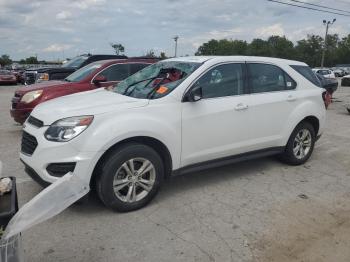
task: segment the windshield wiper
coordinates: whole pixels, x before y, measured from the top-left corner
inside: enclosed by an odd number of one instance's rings
[[[69,79],[65,78],[64,81],[69,82],[71,82]]]
[[[122,94],[125,95],[126,95],[129,90],[131,87],[136,85],[137,84],[141,83],[145,81],[151,81],[157,78],[158,76],[158,75],[156,76],[151,78],[145,79],[135,82],[131,84],[126,88]],[[149,84],[148,82],[146,86]]]

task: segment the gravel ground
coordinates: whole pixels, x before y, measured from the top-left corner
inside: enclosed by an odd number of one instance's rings
[[[212,170],[169,179],[155,200],[144,209],[129,213],[115,213],[103,207],[101,203],[93,198],[82,204],[75,204],[56,217],[25,232],[23,238],[26,258],[28,262],[73,261],[213,261],[344,261],[350,261],[350,117],[343,106],[346,101],[350,102],[350,87],[343,87],[335,93],[336,99],[328,111],[327,127],[324,134],[317,144],[312,158],[303,166],[293,167],[282,164],[272,157],[241,163]],[[20,206],[40,192],[41,188],[24,173],[18,154],[20,144],[21,126],[14,124],[9,115],[10,102],[15,86],[0,86],[0,159],[4,166],[3,175],[17,176]]]

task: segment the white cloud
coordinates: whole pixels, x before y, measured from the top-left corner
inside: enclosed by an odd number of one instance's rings
[[[71,45],[67,44],[51,44],[51,45],[43,49],[43,52],[59,52],[70,49],[71,47]]]
[[[225,30],[214,30],[197,35],[193,37],[188,38],[180,39],[181,42],[185,44],[191,44],[192,47],[197,48],[203,43],[212,39],[216,39],[218,40],[227,38],[231,38],[236,39],[238,34],[242,33],[242,28],[236,27],[238,28],[234,28]]]
[[[58,13],[57,12],[56,19],[61,20],[65,20],[70,18],[71,16],[72,18],[72,13],[68,11],[62,11]]]
[[[268,37],[272,35],[276,35],[281,36],[285,35],[285,32],[281,23],[277,23],[270,26],[261,27],[255,30],[255,34],[256,33],[258,37]]]
[[[144,13],[144,11],[140,10],[135,9],[137,10],[132,10],[133,13],[137,15],[143,15]]]
[[[75,6],[79,8],[80,9],[85,10],[90,8],[94,6],[100,6],[104,4],[105,4],[106,0],[80,0],[75,2]]]

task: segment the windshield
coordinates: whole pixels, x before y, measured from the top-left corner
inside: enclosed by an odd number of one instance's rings
[[[65,79],[65,81],[72,82],[77,82],[82,80],[93,72],[98,69],[104,64],[103,61],[99,61],[94,63],[89,64],[82,68],[76,71],[70,75]]]
[[[199,63],[175,61],[162,61],[145,68],[116,85],[113,90],[114,92],[128,96],[138,98],[150,99],[159,98],[167,95],[173,90],[202,64]]]
[[[72,67],[77,68],[81,66],[84,61],[88,59],[88,56],[80,56],[76,57],[72,59],[63,65],[61,66],[64,67]]]

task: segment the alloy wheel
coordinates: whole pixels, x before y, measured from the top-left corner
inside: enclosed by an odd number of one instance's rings
[[[299,131],[296,136],[293,145],[293,150],[294,156],[298,159],[302,159],[306,157],[310,151],[311,150],[312,142],[312,136],[309,130],[307,129],[303,129]]]
[[[152,189],[155,182],[156,176],[156,171],[154,165],[148,160],[144,158],[132,158],[122,164],[115,174],[113,182],[113,186],[114,192],[117,198],[121,201],[131,203],[139,201],[147,196]]]

